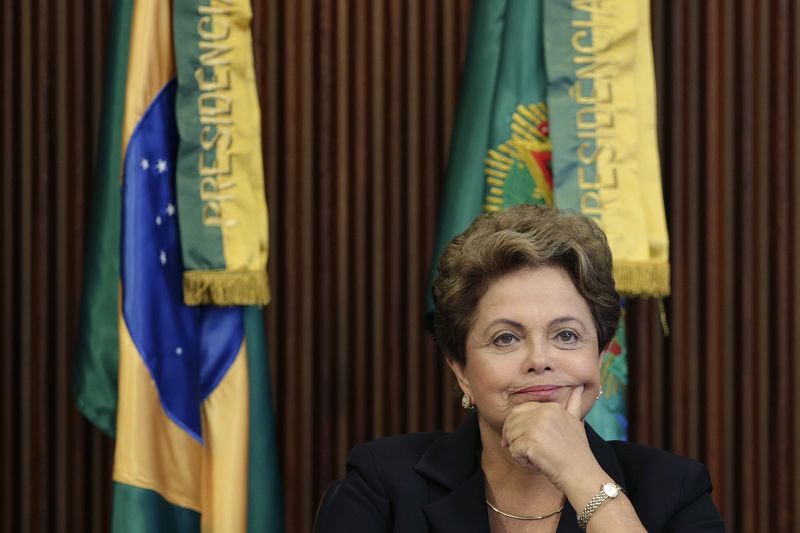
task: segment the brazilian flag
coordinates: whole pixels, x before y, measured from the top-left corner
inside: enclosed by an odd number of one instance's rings
[[[606,232],[613,255],[617,288],[623,295],[664,297],[669,293],[668,245],[655,136],[655,98],[648,1],[488,0],[474,3],[461,89],[447,166],[431,280],[445,245],[478,215],[522,203],[564,207],[593,218]],[[604,395],[589,414],[588,421],[605,439],[627,439],[626,393],[628,370],[624,326],[622,322],[601,366]],[[432,295],[428,290],[428,310],[433,308]]]
[[[81,413],[115,441],[113,480],[113,532],[188,532],[203,531],[278,532],[283,530],[282,503],[262,313],[259,307],[203,305],[192,307],[185,304],[182,240],[186,238],[179,223],[176,170],[181,139],[177,117],[180,113],[173,41],[176,24],[199,26],[197,19],[179,20],[171,10],[176,3],[159,0],[117,0],[113,4],[100,138],[85,268],[80,327],[73,377],[74,396]],[[219,10],[206,1],[184,11],[192,17],[208,14],[202,23],[207,28],[231,27],[224,17],[234,8],[238,31],[249,30],[249,6],[238,0]],[[252,54],[252,49],[243,48],[236,53]]]

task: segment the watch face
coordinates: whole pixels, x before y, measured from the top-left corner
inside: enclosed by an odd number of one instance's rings
[[[607,483],[603,485],[603,492],[610,498],[614,498],[618,495],[619,491],[618,487],[616,485],[609,483]]]

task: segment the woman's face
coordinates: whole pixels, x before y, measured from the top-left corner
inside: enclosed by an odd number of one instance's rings
[[[528,268],[505,275],[492,284],[478,303],[475,322],[467,334],[466,347],[466,366],[450,362],[462,389],[470,396],[483,422],[500,434],[506,418],[513,408],[523,402],[554,402],[566,407],[567,399],[574,388],[583,385],[582,419],[591,408],[599,391],[601,358],[598,350],[596,329],[587,303],[577,290],[567,273],[559,267],[546,266],[537,268]]]

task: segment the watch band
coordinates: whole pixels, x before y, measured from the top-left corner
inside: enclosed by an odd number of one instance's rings
[[[577,518],[580,529],[585,530],[589,520],[603,503],[608,500],[616,498],[623,490],[620,486],[613,483],[606,483],[602,485],[600,492],[593,496]]]

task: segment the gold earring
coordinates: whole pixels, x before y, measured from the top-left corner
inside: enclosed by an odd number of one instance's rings
[[[596,395],[596,400],[598,400],[602,397],[604,392],[602,386],[601,386],[599,390],[599,392],[597,396]]]
[[[469,410],[474,409],[474,405],[471,400],[470,396],[468,394],[464,393],[462,397],[461,404],[462,408]]]

